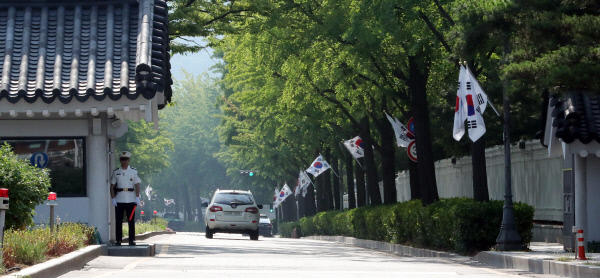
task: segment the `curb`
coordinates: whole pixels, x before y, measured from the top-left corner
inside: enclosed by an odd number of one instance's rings
[[[4,276],[2,277],[20,277],[43,278],[57,277],[70,271],[80,269],[88,262],[105,253],[106,245],[91,245],[64,255],[60,257],[38,264],[28,267],[21,271]]]
[[[158,231],[154,232],[148,232],[141,234],[137,234],[135,237],[136,241],[139,240],[144,240],[153,236],[161,235],[166,234],[174,234],[177,232],[171,231]],[[122,240],[122,242],[128,242],[128,238],[130,237],[123,237]]]
[[[48,278],[57,277],[68,272],[81,269],[90,261],[102,255],[108,255],[108,248],[106,244],[100,245],[91,245],[69,253],[57,258],[38,264],[26,268],[18,272],[9,274],[1,277],[15,277]],[[149,232],[135,236],[138,239],[143,240],[153,236],[165,234],[175,234],[175,232],[159,231],[161,232]]]
[[[488,264],[497,267],[509,269],[517,269],[539,274],[545,274],[575,278],[589,278],[600,277],[600,266],[585,265],[556,261],[553,259],[536,259],[520,257],[515,254],[503,254],[499,252],[489,251],[484,251],[477,254],[474,259],[480,262]],[[389,243],[370,240],[366,240],[340,236],[309,236],[302,238],[337,242],[382,251],[391,252],[402,255],[407,255],[415,257],[460,257],[460,255],[453,253],[436,251]]]
[[[532,259],[520,257],[516,255],[503,254],[498,252],[490,251],[485,251],[478,253],[475,257],[475,259],[481,262],[492,265],[497,267],[523,270],[539,274],[545,274],[568,277],[577,278],[600,277],[600,267],[598,266],[575,264],[545,259]]]
[[[366,248],[395,253],[401,255],[406,255],[416,257],[461,257],[454,253],[444,252],[406,246],[402,245],[370,240],[366,240],[349,237],[337,236],[309,236],[302,238],[328,241],[332,241],[356,246]]]

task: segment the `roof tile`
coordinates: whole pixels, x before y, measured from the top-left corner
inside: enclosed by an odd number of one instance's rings
[[[22,98],[30,104],[40,99],[47,103],[51,103],[57,99],[64,104],[74,99],[83,103],[91,97],[97,100],[109,99],[118,100],[123,95],[130,99],[135,99],[140,95],[148,99],[153,98],[157,92],[164,92],[167,103],[171,97],[171,82],[167,28],[167,6],[165,0],[140,0],[139,2],[130,0],[96,1],[87,0],[73,1],[41,1],[37,0],[23,1],[13,4],[9,1],[0,1],[0,100],[16,103]]]

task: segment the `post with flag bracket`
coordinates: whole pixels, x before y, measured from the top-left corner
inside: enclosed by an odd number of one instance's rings
[[[9,196],[8,194],[9,190],[5,188],[0,188],[0,261],[3,261],[2,255],[3,253],[3,246],[4,232],[5,218],[6,212],[9,208]]]
[[[54,206],[58,205],[57,204],[57,194],[54,192],[49,192],[46,205],[48,205],[50,208],[50,220],[49,218],[50,231],[53,232],[54,224]]]

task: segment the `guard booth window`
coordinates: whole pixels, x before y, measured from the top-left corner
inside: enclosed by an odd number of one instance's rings
[[[12,148],[13,153],[17,155],[19,159],[25,160],[36,167],[50,169],[51,187],[49,191],[56,192],[59,197],[82,197],[86,196],[85,163],[85,138],[36,138],[14,139],[0,138],[0,144],[8,143]]]

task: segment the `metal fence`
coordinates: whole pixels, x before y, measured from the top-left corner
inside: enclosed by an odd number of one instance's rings
[[[548,157],[548,151],[540,144],[539,140],[525,142],[525,149],[520,149],[517,144],[511,147],[512,181],[513,201],[525,202],[535,207],[534,219],[539,220],[563,221],[563,157]],[[437,187],[440,198],[463,197],[473,197],[471,156],[457,158],[454,165],[449,158],[435,163]],[[504,182],[505,178],[503,146],[497,146],[486,150],[487,176],[490,199],[503,200],[504,196]],[[399,202],[410,200],[410,184],[408,171],[399,172],[396,180],[397,198]]]

